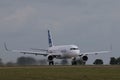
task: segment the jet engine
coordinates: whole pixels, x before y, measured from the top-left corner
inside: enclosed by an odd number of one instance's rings
[[[88,59],[88,57],[86,56],[82,56],[82,60],[86,62]]]
[[[48,59],[49,61],[53,61],[53,57],[54,59],[53,55],[48,55]]]
[[[49,64],[50,65],[54,65],[54,60],[53,62],[54,56],[53,55],[49,55],[47,56]]]

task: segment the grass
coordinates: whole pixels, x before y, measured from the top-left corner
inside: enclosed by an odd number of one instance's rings
[[[32,66],[30,67],[0,67],[0,80],[120,80],[120,66]]]

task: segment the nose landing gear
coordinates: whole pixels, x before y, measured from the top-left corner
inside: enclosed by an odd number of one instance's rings
[[[77,62],[75,56],[72,60],[71,64],[73,65],[77,65]]]

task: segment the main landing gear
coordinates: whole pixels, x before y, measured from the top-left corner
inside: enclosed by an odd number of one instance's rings
[[[54,61],[49,61],[49,65],[54,65]]]

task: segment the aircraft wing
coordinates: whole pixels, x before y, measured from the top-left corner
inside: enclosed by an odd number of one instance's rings
[[[30,49],[32,50],[36,50],[44,52],[48,52],[48,50],[44,49],[32,48]]]
[[[95,55],[103,53],[110,53],[112,51],[101,51],[97,52],[92,52],[80,53],[82,55],[91,55],[95,54]]]
[[[45,53],[32,51],[28,51],[16,50],[7,50],[7,51],[20,53],[26,54],[30,54],[39,55],[47,56],[49,54]]]
[[[16,50],[8,50],[6,47],[6,51],[19,53],[27,54],[40,55],[46,56],[50,54],[48,53],[46,53],[42,52],[44,53],[40,52],[30,51]],[[59,57],[63,54],[59,53],[49,53],[52,55],[56,57]]]
[[[47,56],[49,54],[45,53],[38,52],[32,51],[28,51],[16,50],[11,50],[11,52],[16,52],[25,54],[29,54],[40,55]]]
[[[17,50],[9,50],[6,45],[6,43],[4,43],[4,46],[6,51],[15,52],[19,53],[28,54],[40,55],[47,56],[48,54],[47,53],[37,52],[33,51],[29,51]]]

